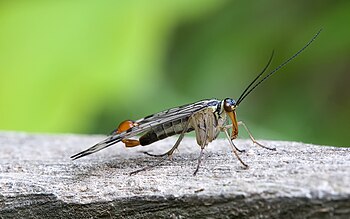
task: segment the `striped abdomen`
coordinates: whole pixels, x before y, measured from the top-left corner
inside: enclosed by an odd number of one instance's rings
[[[180,119],[168,122],[154,127],[148,132],[142,136],[141,136],[139,140],[141,145],[144,146],[152,143],[165,138],[172,136],[176,134],[181,134],[186,125],[187,121],[188,121],[189,117],[185,117]],[[189,132],[194,130],[195,129],[189,127],[186,132]]]

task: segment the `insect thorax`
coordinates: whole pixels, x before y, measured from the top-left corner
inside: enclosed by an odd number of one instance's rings
[[[218,106],[219,108],[221,104],[220,102],[217,106],[212,106],[198,112],[194,114],[191,118],[190,125],[195,131],[197,143],[202,147],[206,146],[208,143],[216,139],[220,132],[220,128],[226,123],[226,113],[220,112],[220,110],[218,110]]]

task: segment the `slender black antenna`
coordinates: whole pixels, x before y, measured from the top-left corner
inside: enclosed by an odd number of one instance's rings
[[[307,44],[291,57],[281,64],[276,68],[268,74],[251,88],[247,91],[246,90],[263,74],[266,69],[262,70],[264,71],[258,75],[254,80],[246,89],[241,95],[238,100],[236,104],[237,107],[254,89],[259,85],[273,74],[283,67],[288,63],[295,58],[309,46],[318,36],[322,30],[321,28],[315,35]],[[269,62],[267,66],[269,65],[272,58],[271,56]]]
[[[241,102],[241,99],[248,90],[254,83],[267,69],[271,62],[274,55],[274,50],[273,50],[271,55],[267,64],[258,76],[250,83],[242,93],[239,98],[238,97],[237,103]]]

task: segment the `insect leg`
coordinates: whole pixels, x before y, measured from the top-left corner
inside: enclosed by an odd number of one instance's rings
[[[191,117],[190,117],[186,123],[185,127],[184,128],[179,137],[174,145],[170,150],[165,153],[161,154],[152,154],[148,152],[143,152],[144,154],[155,157],[158,157],[171,156],[175,150],[176,150],[183,139],[186,132],[188,128],[190,123]]]
[[[254,143],[261,147],[266,149],[275,151],[277,149],[275,148],[271,148],[263,145],[257,141],[255,139],[252,135],[251,133],[243,121],[239,121],[238,124],[238,125],[242,125],[245,129],[249,135],[251,140],[254,142],[252,143]]]
[[[129,175],[131,175],[129,176],[134,175],[140,172],[148,170],[161,164],[162,163],[166,160],[166,157],[163,158],[156,163],[152,165],[147,166],[143,168],[139,169],[135,171],[130,172]]]
[[[223,130],[226,135],[227,138],[230,143],[230,145],[232,149],[233,152],[237,158],[241,163],[243,166],[247,168],[248,166],[249,165],[245,164],[239,156],[237,152],[236,148],[231,139],[227,131],[227,128],[225,127],[223,127]]]
[[[169,151],[163,154],[157,155],[151,154],[147,152],[142,152],[150,156],[157,157],[161,157],[163,158],[156,163],[152,165],[147,166],[138,170],[132,172],[128,175],[133,175],[143,171],[145,171],[157,166],[164,162],[167,158],[168,157],[171,156],[176,149],[179,145],[184,137],[185,134],[190,122],[190,117],[185,126],[185,128],[180,135],[175,144]],[[167,157],[165,157],[166,155]]]
[[[204,148],[204,146],[201,146],[201,149],[200,154],[198,160],[197,166],[196,169],[193,174],[195,176],[199,169],[202,159]]]
[[[246,150],[237,148],[237,146],[233,144],[235,148],[238,152],[242,153],[246,152]],[[232,124],[224,126],[225,129],[229,129],[232,128]],[[232,142],[232,139],[231,140]]]
[[[138,170],[132,172],[128,175],[133,175],[143,171],[145,171],[157,166],[164,162],[167,158],[168,156],[169,157],[173,154],[174,150],[178,147],[184,136],[185,132],[183,132],[179,137],[176,142],[174,146],[167,152],[163,154],[157,155],[151,154],[147,152],[142,152],[150,156],[157,157],[161,157],[163,158],[156,163],[152,165],[147,166]],[[166,155],[167,157],[165,157]]]
[[[204,149],[207,144],[207,141],[209,129],[205,129],[204,132],[205,130],[205,138],[203,142],[200,146],[201,146],[201,149],[200,154],[198,158],[198,161],[196,169],[193,174],[193,176],[195,176],[199,169],[202,159]]]

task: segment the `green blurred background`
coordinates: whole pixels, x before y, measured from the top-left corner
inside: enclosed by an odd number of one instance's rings
[[[50,133],[109,133],[124,119],[137,119],[164,109],[208,98],[237,98],[245,87],[265,65],[273,49],[275,53],[272,68],[278,65],[306,44],[320,28],[324,28],[318,39],[301,55],[260,87],[241,104],[237,112],[238,119],[244,120],[257,139],[291,140],[319,144],[349,146],[350,116],[350,76],[349,72],[350,56],[350,1],[284,1],[278,0],[256,1],[179,0],[175,1],[91,1],[87,0],[59,1],[33,1],[1,1],[0,6],[0,129]]]

